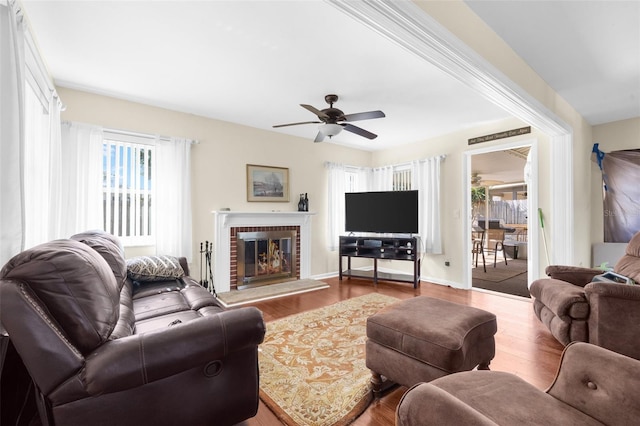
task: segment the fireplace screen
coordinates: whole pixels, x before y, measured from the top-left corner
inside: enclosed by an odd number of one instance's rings
[[[296,276],[295,266],[296,264],[295,251],[296,231],[263,231],[261,232],[240,232],[237,237],[238,249],[238,258],[237,268],[239,289],[253,286],[285,281],[289,278]]]

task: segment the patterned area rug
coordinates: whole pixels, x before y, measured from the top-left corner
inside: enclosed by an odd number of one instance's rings
[[[259,354],[260,378],[260,397],[285,425],[305,425],[314,426],[345,425],[351,422],[365,410],[372,398],[370,380],[371,374],[365,365],[366,319],[387,305],[399,299],[375,293],[347,300],[322,308],[267,323],[267,332]]]
[[[531,298],[528,286],[527,273],[527,259],[514,259],[508,261],[508,266],[501,262],[497,264],[496,268],[493,267],[493,263],[487,265],[487,273],[483,271],[482,265],[472,269],[473,287],[499,292],[527,298]]]
[[[487,281],[498,282],[504,281],[527,272],[527,262],[519,262],[509,261],[508,265],[506,265],[501,261],[498,262],[495,268],[492,262],[487,261],[486,266],[487,271],[485,273],[480,261],[477,268],[473,266],[472,275],[473,279],[478,279]]]

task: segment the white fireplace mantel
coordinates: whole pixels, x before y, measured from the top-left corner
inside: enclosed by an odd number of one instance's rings
[[[214,284],[217,292],[222,293],[230,291],[230,265],[231,251],[230,246],[231,228],[238,227],[283,226],[300,226],[300,250],[298,254],[300,261],[300,279],[309,278],[311,271],[310,263],[311,259],[311,218],[316,213],[310,212],[246,212],[224,211],[214,211],[214,262]]]

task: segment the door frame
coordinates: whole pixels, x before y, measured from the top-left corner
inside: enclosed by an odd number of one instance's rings
[[[472,243],[471,234],[473,217],[471,199],[472,157],[475,155],[506,150],[526,146],[530,146],[531,172],[531,179],[527,186],[527,262],[527,282],[531,283],[537,276],[539,265],[539,232],[531,232],[537,229],[539,198],[538,167],[538,139],[529,139],[469,150],[464,152],[463,165],[464,186],[462,206],[465,213],[463,228],[465,242],[463,246],[463,264],[467,265],[463,270],[463,288],[472,289]]]

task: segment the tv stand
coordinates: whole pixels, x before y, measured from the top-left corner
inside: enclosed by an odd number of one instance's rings
[[[406,282],[413,283],[414,288],[418,288],[420,277],[420,241],[418,237],[371,237],[341,236],[339,243],[339,281],[345,277],[372,278],[375,285],[380,280]],[[379,259],[413,261],[413,274],[387,273],[378,271],[378,263]],[[373,271],[355,270],[351,269],[351,257],[373,259]],[[347,269],[343,271],[343,257],[347,257]]]

